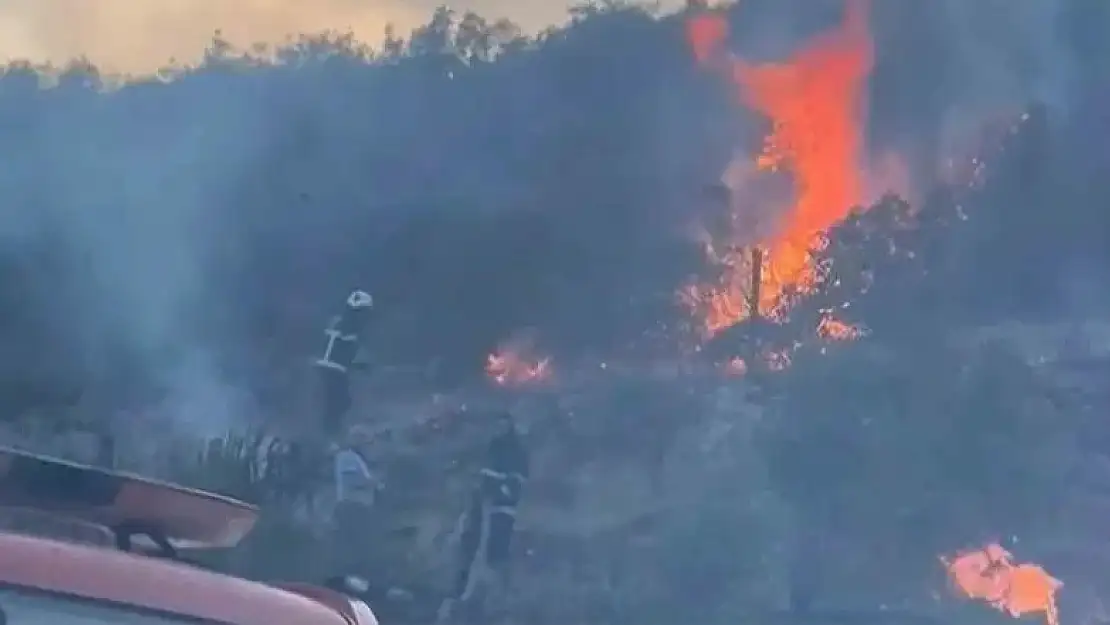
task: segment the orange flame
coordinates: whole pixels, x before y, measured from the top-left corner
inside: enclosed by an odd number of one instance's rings
[[[704,252],[710,263],[723,269],[717,283],[685,285],[677,294],[680,302],[700,318],[704,336],[710,337],[751,316],[749,291],[753,265],[752,249],[731,245],[719,251],[708,232],[701,231],[700,235]],[[775,303],[775,297],[767,298],[767,291],[761,291],[760,304],[761,312],[767,313]]]
[[[954,588],[968,598],[985,602],[995,608],[1016,618],[1035,613],[1044,613],[1047,625],[1059,625],[1056,593],[1064,585],[1052,576],[1041,566],[1034,564],[1014,564],[1013,555],[996,543],[991,543],[981,549],[962,552],[951,558],[941,556],[940,561],[944,565]]]
[[[518,351],[511,348],[504,348],[496,353],[489,355],[487,359],[486,372],[498,384],[508,386],[519,385],[548,380],[552,377],[551,358],[531,358],[522,351]]]
[[[687,23],[687,36],[693,55],[699,64],[708,63],[718,55],[728,36],[729,30],[727,22],[723,16],[715,13],[701,13],[691,17]]]
[[[764,350],[755,356],[753,363],[764,368],[769,371],[783,371],[791,365],[793,358],[793,350],[789,348],[774,350]],[[731,377],[741,377],[747,375],[751,370],[747,361],[739,356],[735,356],[730,359],[717,365],[718,369],[725,375]]]
[[[766,116],[773,125],[755,165],[763,172],[786,171],[792,175],[797,198],[774,236],[762,243],[767,250],[759,303],[760,312],[773,315],[784,305],[783,296],[792,287],[801,293],[812,289],[819,276],[808,252],[824,244],[822,233],[845,217],[864,200],[866,177],[862,171],[864,144],[860,120],[866,83],[874,60],[867,20],[866,0],[849,0],[845,20],[839,29],[822,35],[783,62],[755,65],[733,56],[721,56],[729,24],[721,13],[701,13],[687,22],[687,37],[696,60],[723,70],[739,92],[740,102]],[[724,280],[718,285],[689,287],[680,297],[689,307],[697,300],[709,336],[741,321],[749,315],[744,290],[752,269],[733,257],[721,263],[726,269]]]
[[[818,336],[831,341],[843,341],[856,339],[864,335],[864,330],[860,327],[842,321],[834,317],[831,311],[824,311],[818,323],[817,332]]]

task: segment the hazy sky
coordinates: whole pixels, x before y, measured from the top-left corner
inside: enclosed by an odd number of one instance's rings
[[[392,22],[403,32],[426,19],[443,0],[0,0],[0,60],[26,58],[35,61],[63,61],[83,54],[109,71],[140,72],[158,68],[171,58],[185,61],[195,59],[217,28],[233,43],[280,42],[289,34],[333,29],[354,31],[362,40],[378,43],[386,23]],[[470,0],[448,4],[457,10],[474,9],[488,18],[509,17],[531,31],[564,19],[566,0]],[[663,5],[678,4],[678,0],[664,0]]]

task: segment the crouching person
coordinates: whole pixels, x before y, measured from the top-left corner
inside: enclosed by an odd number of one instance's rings
[[[465,604],[480,613],[482,607],[480,595],[492,577],[496,577],[503,589],[507,583],[510,548],[515,527],[517,510],[529,472],[529,457],[511,414],[503,413],[498,418],[498,432],[489,445],[484,463],[480,471],[480,482],[473,495],[470,506],[463,516],[459,548],[459,562],[451,595],[440,605],[439,616],[440,623],[449,619],[457,603]]]

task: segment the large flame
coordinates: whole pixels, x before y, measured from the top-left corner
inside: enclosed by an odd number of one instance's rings
[[[729,54],[723,49],[730,30],[724,15],[714,12],[697,14],[687,24],[687,36],[695,59],[721,72],[737,87],[740,103],[765,116],[772,125],[756,164],[762,172],[785,171],[792,176],[797,199],[771,237],[760,243],[767,250],[758,305],[761,313],[774,314],[781,309],[784,294],[792,288],[802,293],[812,288],[818,276],[808,251],[823,244],[823,232],[847,216],[864,198],[866,176],[863,169],[864,131],[862,127],[864,89],[874,60],[867,20],[866,0],[849,0],[844,21],[838,29],[823,34],[780,63],[753,64]],[[735,324],[751,314],[745,293],[752,266],[733,254],[717,259],[725,269],[725,277],[717,284],[692,286],[682,294],[683,301],[700,310],[708,335]]]
[[[1047,625],[1059,625],[1056,594],[1063,584],[1052,576],[1041,566],[1027,563],[1016,564],[1011,553],[996,543],[991,543],[982,548],[963,552],[951,557],[940,558],[955,589],[968,598],[982,601],[1016,618],[1031,614],[1044,614]]]

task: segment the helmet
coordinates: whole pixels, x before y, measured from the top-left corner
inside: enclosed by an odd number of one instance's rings
[[[347,299],[347,305],[351,308],[369,308],[373,306],[373,299],[371,295],[365,291],[356,289],[350,293]]]

